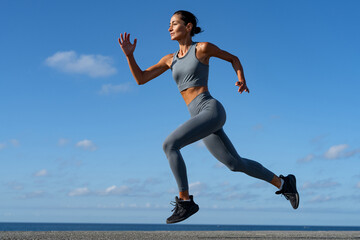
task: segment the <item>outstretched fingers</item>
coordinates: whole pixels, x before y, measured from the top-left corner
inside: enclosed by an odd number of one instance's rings
[[[130,43],[130,33],[124,32],[124,34],[120,33],[119,43],[122,45],[123,43],[124,45],[124,42]]]
[[[124,32],[124,34],[122,33],[120,33],[120,38],[118,39],[119,43],[121,46],[125,44],[123,43],[130,44],[131,44],[130,37],[130,33]],[[135,45],[136,47],[137,40],[135,37],[133,45]]]
[[[128,35],[125,31],[124,33],[123,38],[124,41],[128,41]]]
[[[122,37],[118,38],[118,43],[119,41],[120,46],[122,46],[122,43],[121,38]]]
[[[120,45],[122,46],[124,42],[124,38],[122,33],[120,33],[120,38],[118,40]]]
[[[137,39],[135,38],[133,43],[130,42],[130,34],[126,32],[122,33],[120,33],[120,38],[118,38],[119,43],[121,48],[126,56],[130,56],[134,51],[136,47],[137,41]]]

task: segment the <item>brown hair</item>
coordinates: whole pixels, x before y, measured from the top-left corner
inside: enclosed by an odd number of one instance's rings
[[[188,11],[182,10],[178,10],[180,11],[176,11],[173,15],[177,14],[181,15],[181,18],[184,22],[186,26],[188,23],[192,23],[193,25],[192,31],[191,32],[191,36],[195,36],[194,35],[199,33],[202,32],[201,28],[197,26],[198,20],[195,15]]]

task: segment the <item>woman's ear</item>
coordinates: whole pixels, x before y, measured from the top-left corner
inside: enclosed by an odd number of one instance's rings
[[[193,28],[193,24],[189,22],[186,26],[186,30],[189,32],[191,32],[192,28]]]

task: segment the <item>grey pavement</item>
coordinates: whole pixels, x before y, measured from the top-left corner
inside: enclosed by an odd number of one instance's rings
[[[60,231],[38,232],[34,232],[28,231],[24,232],[8,231],[0,232],[0,239],[3,240],[51,240],[100,240],[118,240],[116,239],[133,240],[142,239],[167,240],[202,239],[200,240],[209,239],[215,240],[230,239],[360,239],[360,231],[147,231],[149,232],[143,231]]]

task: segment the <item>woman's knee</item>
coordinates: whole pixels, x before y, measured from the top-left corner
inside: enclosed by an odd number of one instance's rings
[[[236,172],[239,171],[238,166],[237,168],[236,164],[232,163],[230,164],[228,164],[226,165],[230,171]]]
[[[231,159],[233,160],[229,161],[225,164],[228,168],[230,170],[234,172],[244,172],[245,170],[245,164],[243,160],[244,159]]]
[[[163,143],[163,151],[166,153],[170,152],[172,150],[176,149],[176,145],[174,140],[170,137],[168,137],[168,139],[167,137]]]

